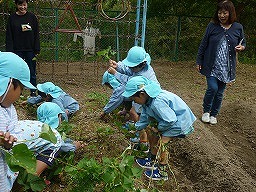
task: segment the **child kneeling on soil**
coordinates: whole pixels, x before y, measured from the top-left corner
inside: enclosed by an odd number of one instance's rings
[[[28,98],[27,103],[30,104],[36,104],[41,102],[44,101],[56,103],[61,109],[61,110],[65,112],[66,113],[62,113],[62,119],[68,121],[68,120],[75,112],[79,110],[79,103],[73,98],[68,94],[64,92],[61,88],[55,85],[51,82],[45,82],[45,83],[37,85],[38,92],[38,96],[36,97],[32,97]]]
[[[150,66],[151,60],[151,59],[150,55],[145,51],[144,47],[134,46],[128,51],[127,56],[124,60],[118,62],[111,60],[110,61],[110,66],[108,70],[108,72],[114,75],[117,80],[121,82],[125,82],[124,83],[123,87],[131,77],[138,76],[143,76],[158,83],[158,81],[154,71],[151,65]],[[130,111],[131,110],[140,112],[140,105],[136,104],[132,104],[132,103],[127,97],[125,100],[125,105],[126,111]],[[135,122],[139,119],[139,114],[133,115],[135,114],[130,114],[132,120]],[[123,75],[127,75],[125,80]]]
[[[106,71],[103,75],[102,81],[102,85],[105,85],[113,90],[111,97],[110,97],[108,102],[103,109],[103,111],[100,116],[101,119],[106,120],[106,115],[110,113],[120,106],[124,104],[124,99],[125,99],[122,95],[123,91],[124,92],[126,81],[125,82],[127,75],[119,75],[124,77],[122,79],[121,77],[120,83],[115,77],[115,76]],[[137,113],[135,110],[131,109],[130,113],[129,113],[131,117],[133,117],[137,115]],[[131,121],[134,121],[134,119],[131,119]],[[119,113],[120,115],[120,112]]]
[[[192,126],[196,118],[189,107],[187,105],[181,98],[173,93],[161,89],[160,85],[153,81],[141,76],[137,76],[132,78],[127,82],[123,96],[129,98],[135,102],[142,105],[142,112],[139,121],[135,123],[135,126],[138,131],[142,131],[149,126],[150,132],[148,136],[150,147],[149,157],[144,159],[140,158],[136,160],[137,164],[142,167],[148,169],[144,173],[147,177],[153,180],[167,180],[168,178],[167,170],[168,158],[168,152],[165,148],[168,143],[174,137],[183,138],[194,130]],[[156,159],[158,163],[154,163]]]
[[[52,129],[57,129],[61,123],[62,122],[61,115],[61,114],[65,113],[65,112],[61,110],[61,109],[57,104],[50,102],[44,102],[38,107],[37,112],[37,117],[40,122],[48,124]],[[83,142],[81,141],[74,141],[68,138],[67,137],[64,141],[62,140],[61,146],[60,150],[66,152],[74,151],[84,146]]]
[[[34,120],[22,120],[18,122],[16,126],[16,130],[19,130],[17,136],[17,140],[20,141],[24,141],[28,148],[30,150],[33,152],[36,158],[36,175],[40,177],[41,173],[49,167],[53,165],[54,161],[57,157],[59,153],[62,141],[61,136],[57,130],[52,129],[53,132],[57,139],[57,141],[55,144],[48,141],[39,137],[40,133],[42,132],[42,128],[44,124],[42,122]],[[7,171],[7,175],[6,179],[9,186],[8,187],[11,191],[13,184],[18,176],[19,172],[14,172],[8,167]]]
[[[123,104],[124,98],[122,95],[123,92],[125,87],[116,79],[114,75],[111,74],[107,71],[104,72],[102,79],[102,85],[105,85],[113,90],[111,97],[109,99],[108,103],[104,106],[103,111],[100,115],[100,118],[104,120],[105,120],[106,115],[110,113]]]

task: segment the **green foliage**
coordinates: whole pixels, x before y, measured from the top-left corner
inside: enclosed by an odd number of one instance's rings
[[[18,179],[18,183],[23,186],[25,191],[31,189],[33,191],[42,191],[45,187],[46,185],[43,178],[38,177],[35,175],[28,173],[24,170],[25,171],[20,171],[19,174]]]
[[[102,164],[98,163],[95,159],[89,159],[85,158],[78,162],[77,166],[67,166],[65,170],[71,180],[70,186],[72,186],[72,190],[75,191],[87,189],[85,190],[89,191],[94,191],[96,186],[98,191],[98,187],[102,184],[102,191],[134,191],[135,187],[134,186],[134,180],[140,177],[142,173],[142,169],[133,166],[134,162],[134,156],[124,156],[121,161],[117,158],[102,158]]]
[[[106,94],[95,92],[91,92],[87,94],[86,93],[87,101],[88,99],[87,104],[87,105],[91,106],[93,109],[94,111],[94,108],[98,108],[99,106],[102,107],[102,103],[103,104],[107,103],[109,98],[108,97]]]
[[[11,170],[15,172],[19,172],[19,174],[17,180],[19,184],[23,185],[23,186],[25,190],[30,189],[33,191],[41,191],[45,188],[45,184],[42,178],[40,178],[35,175],[36,171],[36,159],[32,151],[29,150],[26,145],[22,143],[23,144],[18,144],[13,147],[11,152],[10,153],[6,152],[6,160]]]
[[[115,51],[111,50],[111,46],[110,45],[107,49],[100,51],[97,52],[97,55],[103,59],[103,60],[108,61],[112,58],[110,57],[113,56],[117,53]]]
[[[52,130],[48,124],[43,124],[42,128],[42,132],[41,130],[39,137],[46,140],[51,142],[52,143],[56,144],[57,143],[57,139]]]
[[[116,159],[103,158],[103,166],[105,167],[103,175],[103,180],[105,183],[105,188],[104,186],[105,191],[133,191],[134,189],[134,179],[135,179],[140,177],[142,173],[142,169],[133,166],[134,162],[134,157],[132,156],[124,156],[121,161],[121,162]]]
[[[25,189],[30,189],[33,191],[41,191],[45,187],[45,183],[42,180],[42,179],[36,176],[36,158],[34,154],[31,150],[29,150],[26,144],[23,143],[28,142],[28,140],[23,140],[25,141],[17,141],[17,145],[13,146],[11,151],[5,151],[6,160],[11,170],[15,172],[20,172],[18,179],[18,183],[24,186]],[[43,124],[42,129],[42,130],[39,135],[40,138],[47,140],[53,143],[54,143],[58,142],[53,132],[47,124]],[[36,138],[32,140],[39,139],[37,138]]]
[[[115,131],[111,128],[109,127],[105,127],[103,128],[101,127],[96,130],[98,137],[106,137],[113,134],[114,132]]]
[[[19,171],[20,167],[21,167],[31,174],[35,174],[36,172],[36,160],[34,155],[33,152],[28,149],[26,145],[22,143],[22,144],[15,145],[10,153],[6,153],[6,160],[11,170],[15,171]]]
[[[76,166],[68,166],[65,168],[65,172],[68,174],[68,178],[70,178],[70,182],[69,185],[72,186],[72,190],[75,191],[84,191],[85,188],[88,191],[94,191],[95,185],[101,181],[100,176],[102,173],[103,168],[102,167],[96,160],[92,159],[89,160],[85,158],[81,160],[80,160]]]
[[[67,137],[67,135],[75,126],[75,125],[70,123],[66,121],[63,121],[57,129],[60,134],[61,134],[63,142],[64,141],[65,141]]]
[[[75,153],[73,152],[65,152],[58,154],[58,157],[53,165],[47,171],[47,179],[51,180],[52,179],[56,176],[60,177],[59,176],[64,174],[66,166],[69,165],[73,165],[75,161]]]

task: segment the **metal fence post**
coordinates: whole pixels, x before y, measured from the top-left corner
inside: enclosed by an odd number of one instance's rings
[[[58,32],[54,31],[55,33],[55,61],[58,61]],[[58,8],[54,8],[55,18],[55,29],[58,23]]]
[[[136,21],[135,36],[135,43],[134,43],[137,47],[138,45],[139,36],[139,32],[140,18],[140,10],[141,0],[137,0],[137,4],[136,17]]]
[[[178,16],[177,28],[176,37],[175,44],[174,61],[178,61],[178,57],[179,45],[179,40],[181,29],[181,16]]]

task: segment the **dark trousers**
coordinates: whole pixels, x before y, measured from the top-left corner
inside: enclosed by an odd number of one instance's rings
[[[22,58],[27,64],[30,70],[30,83],[36,87],[37,83],[36,85],[36,63],[35,56],[34,52],[30,51],[18,51],[14,53],[16,54]],[[30,90],[31,92],[35,92],[37,90]]]

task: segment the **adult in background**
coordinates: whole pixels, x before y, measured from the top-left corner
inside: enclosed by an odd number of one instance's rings
[[[236,70],[236,66],[237,62],[236,57],[237,53],[245,49],[246,43],[244,35],[243,26],[236,22],[236,15],[235,8],[232,2],[228,0],[223,0],[225,1],[220,1],[217,5],[217,9],[214,16],[212,20],[208,25],[204,36],[199,47],[198,52],[197,58],[196,62],[198,71],[202,74],[206,76],[207,83],[207,87],[203,101],[203,110],[202,121],[206,123],[217,124],[217,119],[216,117],[220,110],[224,92],[227,83],[235,81]]]
[[[8,20],[6,34],[6,51],[15,53],[19,56],[24,59],[28,66],[30,70],[30,80],[31,84],[35,86],[37,85],[36,80],[36,55],[40,53],[39,27],[37,17],[32,13],[27,11],[28,5],[28,0],[15,0],[16,8],[16,12],[10,15]],[[35,90],[31,90],[31,96],[35,96]]]

